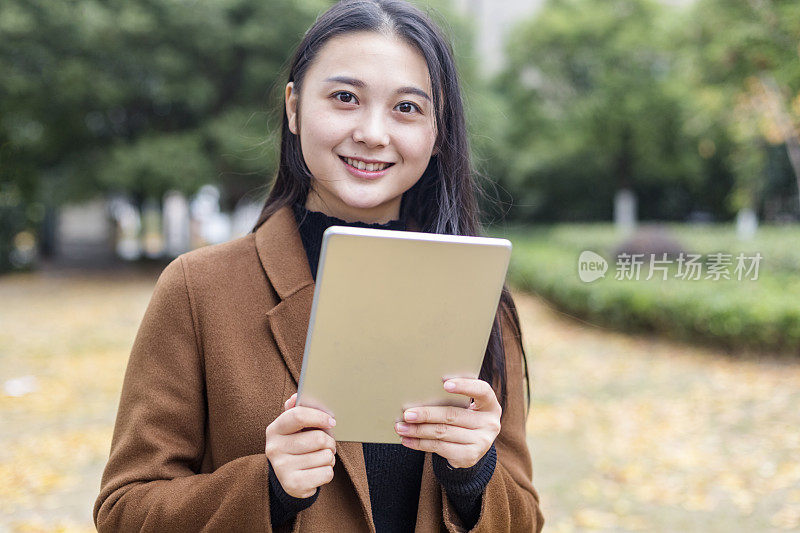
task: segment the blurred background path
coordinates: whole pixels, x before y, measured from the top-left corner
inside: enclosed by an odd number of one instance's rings
[[[532,377],[533,408],[528,420],[529,442],[534,460],[534,477],[550,531],[780,531],[800,528],[800,387],[800,364],[784,360],[727,353],[644,337],[612,333],[562,315],[534,296],[517,293]],[[10,275],[0,279],[0,432],[0,531],[92,531],[91,511],[108,451],[121,384],[129,351],[158,272],[83,275],[54,272]]]

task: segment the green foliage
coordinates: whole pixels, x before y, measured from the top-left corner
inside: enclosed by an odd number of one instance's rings
[[[730,163],[736,177],[736,188],[730,200],[732,208],[759,207],[770,193],[767,168],[776,164],[776,154],[771,145],[781,147],[783,152],[795,150],[795,168],[787,168],[782,172],[795,180],[790,194],[797,195],[800,184],[800,144],[798,138],[800,83],[800,4],[793,0],[757,1],[713,0],[698,0],[686,17],[679,36],[680,42],[697,50],[686,70],[686,82],[701,88],[716,101],[713,109],[700,115],[706,128],[723,129],[731,139]]]
[[[110,189],[129,190],[139,197],[151,196],[159,198],[170,189],[178,189],[191,194],[214,175],[214,167],[204,149],[201,137],[195,132],[144,136],[129,144],[122,144],[112,147],[104,162],[106,166],[99,174],[100,181]]]
[[[677,6],[654,0],[550,0],[533,18],[519,23],[508,42],[509,67],[496,79],[495,88],[504,106],[505,121],[493,131],[499,141],[493,151],[498,179],[510,190],[517,206],[512,214],[519,220],[609,220],[615,191],[626,186],[633,189],[639,198],[639,211],[645,219],[680,220],[696,209],[708,212],[723,221],[743,207],[765,208],[788,194],[797,195],[800,166],[800,60],[800,4],[792,0],[771,1],[701,0]],[[790,154],[791,165],[784,165],[785,156],[772,149],[775,145]],[[797,204],[787,211],[798,214]]]
[[[762,72],[772,72],[780,83],[797,89],[797,84],[800,80],[800,64],[797,59],[800,30],[800,4],[792,0],[750,1],[728,0],[697,0],[690,14],[691,23],[685,26],[689,36],[704,47],[703,75],[707,81],[722,84],[734,82],[741,83],[749,77]]]
[[[169,0],[132,1],[70,0],[9,0],[0,5],[0,133],[1,182],[16,182],[29,202],[48,189],[44,181],[58,182],[59,200],[78,198],[111,189],[142,195],[158,195],[170,187],[190,192],[203,182],[217,180],[234,200],[250,189],[266,183],[275,170],[283,84],[291,54],[309,25],[333,2],[321,0],[292,1],[220,0],[193,2]],[[465,20],[454,15],[447,2],[441,0],[421,5],[449,29],[462,57],[469,58],[470,32]],[[474,78],[474,62],[461,61],[468,80]]]
[[[613,254],[618,240],[611,225],[562,225],[553,227],[513,231],[510,238],[515,243],[509,277],[515,286],[541,294],[569,313],[596,323],[624,331],[652,332],[684,340],[706,342],[731,348],[744,347],[760,350],[777,350],[800,353],[800,310],[797,305],[800,294],[800,282],[796,275],[800,260],[800,251],[786,248],[785,243],[800,238],[797,228],[762,228],[756,241],[738,242],[729,226],[705,226],[702,231],[690,226],[671,225],[670,229],[690,253],[707,254],[718,252],[752,255],[758,252],[763,256],[757,280],[707,279],[685,280],[674,278],[675,270],[671,271],[666,281],[657,276],[647,282],[645,267],[639,280],[615,280]],[[603,278],[590,283],[581,282],[577,274],[578,255],[584,250],[593,250],[609,260],[609,269]]]
[[[518,196],[520,218],[575,220],[610,218],[614,191],[630,186],[640,194],[641,210],[648,218],[677,218],[685,216],[693,206],[687,199],[695,197],[701,206],[704,181],[703,162],[697,152],[695,139],[686,130],[688,88],[675,82],[675,58],[666,23],[670,10],[650,0],[626,0],[610,3],[587,0],[551,0],[534,19],[517,26],[508,46],[509,66],[497,81],[497,90],[507,99],[510,126],[498,148],[498,159],[510,162],[504,167],[504,179]]]
[[[282,93],[277,85],[283,65],[305,30],[327,3],[320,1],[293,2],[288,0],[220,0],[197,2],[166,0],[139,1],[61,0],[8,0],[0,5],[0,132],[2,182],[16,182],[28,203],[54,189],[60,194],[47,200],[59,201],[93,195],[100,191],[115,190],[156,196],[170,187],[190,192],[201,183],[215,180],[236,190],[263,184],[274,169],[274,159],[258,146],[275,140],[268,129],[276,126],[263,118],[274,111]]]
[[[202,183],[216,182],[224,187],[224,200],[232,203],[245,193],[266,183],[275,170],[275,119],[282,93],[282,68],[304,32],[327,3],[320,0],[299,3],[288,0],[217,0],[198,2],[167,0],[8,0],[0,3],[0,140],[0,218],[0,271],[9,269],[13,239],[24,230],[36,236],[44,208],[113,191],[131,194],[138,201],[176,189],[192,194]]]

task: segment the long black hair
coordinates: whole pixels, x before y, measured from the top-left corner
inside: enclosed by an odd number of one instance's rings
[[[437,25],[424,13],[410,3],[400,0],[342,0],[324,12],[306,32],[292,59],[288,79],[294,83],[294,90],[300,95],[305,74],[323,45],[331,38],[353,32],[369,31],[399,37],[422,53],[425,59],[431,79],[433,106],[436,111],[437,136],[434,152],[425,171],[415,185],[405,192],[401,201],[400,218],[404,220],[413,219],[423,232],[475,236],[483,234],[477,198],[479,192],[469,158],[469,148],[460,86],[451,46]],[[253,232],[268,218],[282,207],[305,202],[310,191],[313,177],[303,159],[299,137],[290,131],[284,102],[280,145],[279,168]],[[517,310],[507,286],[504,284],[479,377],[498,389],[500,405],[505,409],[507,380],[501,315],[506,314],[513,328],[512,335],[521,340],[521,330]],[[522,354],[529,404],[530,400],[530,386],[524,349]],[[299,120],[302,97],[297,102],[298,131],[301,126]]]

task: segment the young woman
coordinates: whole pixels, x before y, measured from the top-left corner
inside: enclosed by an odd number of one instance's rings
[[[409,409],[395,428],[403,444],[335,442],[331,429],[336,422],[322,411],[294,405],[323,231],[332,224],[469,235],[481,234],[459,86],[451,49],[437,27],[417,8],[397,0],[342,1],[323,14],[306,33],[294,57],[286,87],[279,171],[256,227],[247,237],[186,253],[169,264],[160,277],[134,343],[125,378],[111,450],[93,515],[99,531],[157,530],[170,531],[488,531],[540,531],[543,524],[525,438],[524,359],[517,314],[509,292],[504,288],[479,379],[451,379],[443,383],[444,390],[474,398],[468,409],[429,406]]]

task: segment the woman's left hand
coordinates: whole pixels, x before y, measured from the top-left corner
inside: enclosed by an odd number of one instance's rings
[[[474,466],[490,448],[500,431],[500,423],[502,410],[494,391],[488,383],[480,379],[452,378],[444,382],[444,388],[449,392],[466,396],[473,399],[468,408],[448,406],[426,406],[410,408],[404,411],[404,422],[400,422],[395,425],[395,430],[402,438],[402,444],[410,448],[435,453],[445,458],[453,468],[465,468]]]

